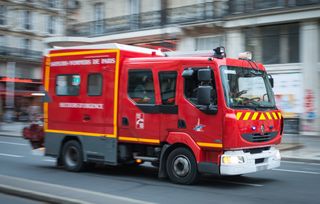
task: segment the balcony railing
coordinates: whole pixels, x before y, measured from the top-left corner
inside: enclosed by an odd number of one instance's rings
[[[35,61],[39,61],[40,62],[42,57],[42,53],[43,52],[26,49],[13,48],[13,47],[0,46],[0,57],[11,58],[17,58],[22,59]]]
[[[306,6],[311,5],[320,4],[320,0],[267,0],[269,1],[263,0],[230,0],[229,3],[229,13],[232,14],[250,13],[261,12],[261,10],[281,9],[282,8],[290,8],[302,6]]]
[[[262,0],[231,0],[227,1],[223,0],[216,0],[216,1],[175,8],[170,8],[162,10],[122,16],[83,23],[75,24],[71,26],[67,29],[67,35],[74,36],[98,36],[124,32],[134,31],[148,29],[160,28],[163,26],[172,25],[191,24],[200,22],[208,22],[222,19],[226,16],[235,15],[245,13],[247,14],[261,12],[265,10],[289,8],[309,5],[320,4],[320,0],[268,0],[270,1]]]
[[[214,8],[216,4],[220,4],[224,1],[216,1],[214,2],[210,2],[181,7],[155,11],[141,13],[105,19],[72,25],[67,32],[68,35],[77,36],[97,36],[105,34],[133,31],[154,28],[158,28],[162,26],[176,24],[184,24],[191,23],[199,21],[207,21],[220,18],[222,17],[221,12],[214,12]]]

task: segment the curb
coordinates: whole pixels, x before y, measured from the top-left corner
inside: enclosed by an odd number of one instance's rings
[[[304,147],[304,145],[299,143],[283,143],[288,145],[287,147],[285,146],[281,146],[281,143],[280,146],[277,148],[281,151],[286,151],[300,149]]]
[[[22,197],[33,200],[55,204],[62,204],[60,203],[67,204],[89,204],[91,203],[80,201],[81,200],[72,199],[64,197],[56,196],[44,193],[27,190],[10,186],[6,185],[0,184],[0,192],[3,193],[12,195]]]
[[[316,159],[309,159],[294,157],[282,157],[281,160],[286,161],[298,162],[311,163],[315,163],[320,164],[320,160]]]

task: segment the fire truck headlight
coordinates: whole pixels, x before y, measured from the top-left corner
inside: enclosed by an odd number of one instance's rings
[[[227,155],[223,155],[221,160],[223,164],[230,165],[237,164],[241,164],[245,162],[243,161],[245,161],[243,156],[235,156]]]

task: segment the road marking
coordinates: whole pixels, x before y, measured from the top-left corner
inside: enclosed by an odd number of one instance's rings
[[[25,156],[18,155],[16,155],[10,154],[0,153],[0,156],[4,156],[11,157],[20,158]]]
[[[214,180],[211,181],[216,181],[224,183],[236,184],[241,185],[251,186],[256,187],[260,187],[265,186],[260,184],[246,183],[239,182],[224,180],[218,180],[214,179]]]
[[[320,166],[320,163],[315,163],[305,162],[291,161],[281,161],[281,163],[285,163],[298,164],[313,165]]]
[[[307,174],[320,175],[320,172],[305,171],[294,170],[282,169],[273,169],[271,170],[278,171],[288,172],[297,173],[302,173]]]
[[[3,175],[0,175],[0,180],[3,181],[7,180],[16,181],[16,183],[20,183],[20,184],[24,182],[31,186],[38,186],[38,188],[41,184],[43,186],[55,188],[59,188],[61,191],[65,192],[66,190],[73,191],[73,192],[74,193],[70,192],[72,196],[75,192],[85,194],[89,194],[95,196],[103,197],[105,200],[110,199],[119,200],[119,203],[125,203],[123,202],[142,204],[153,204],[153,202],[149,202],[141,200],[134,199],[122,196],[118,196],[106,193],[99,192],[93,191],[77,188],[69,187],[56,184],[49,183],[21,178]],[[30,190],[31,192],[31,189],[27,189]],[[33,184],[35,185],[30,185]],[[42,188],[45,189],[47,188]]]
[[[29,146],[29,144],[17,143],[12,142],[8,142],[0,141],[0,143],[5,144],[17,145],[22,146]]]

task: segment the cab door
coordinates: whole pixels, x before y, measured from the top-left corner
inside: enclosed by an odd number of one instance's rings
[[[120,142],[129,142],[155,144],[160,144],[159,135],[160,122],[159,105],[159,93],[158,78],[155,71],[150,68],[139,68],[131,67],[129,68],[125,68],[122,74],[123,78],[120,83],[120,89],[119,122],[119,136],[118,138]]]
[[[200,147],[222,148],[222,124],[223,112],[221,106],[223,105],[219,102],[221,98],[219,86],[217,86],[218,74],[214,72],[214,68],[210,66],[198,65],[185,65],[182,70],[183,71],[187,70],[191,75],[182,77],[183,83],[180,83],[179,88],[180,93],[184,93],[179,96],[179,120],[178,124],[180,129],[185,132],[189,134]],[[198,94],[198,88],[203,85],[210,86],[212,91],[210,100],[210,106],[215,108],[216,111],[210,111],[209,106],[206,108],[202,107],[198,102],[197,96]],[[211,69],[211,76],[210,80],[206,81],[198,81],[198,72],[202,69]]]

